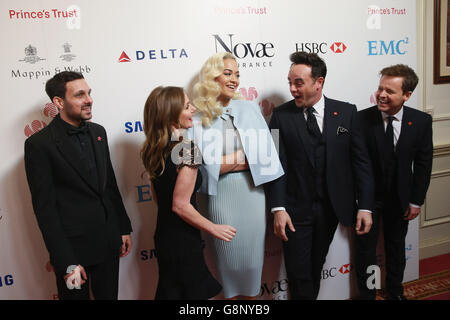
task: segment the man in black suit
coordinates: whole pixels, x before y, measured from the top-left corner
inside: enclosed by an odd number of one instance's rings
[[[386,288],[388,299],[404,300],[402,283],[405,266],[405,240],[408,229],[408,222],[419,215],[430,181],[433,151],[432,134],[432,120],[431,116],[423,112],[404,106],[405,102],[409,99],[418,82],[418,78],[413,69],[405,65],[395,65],[384,69],[380,72],[381,77],[378,89],[376,93],[377,105],[359,112],[360,119],[364,130],[364,136],[372,162],[375,179],[375,206],[373,214],[373,227],[369,233],[356,238],[355,258],[358,284],[361,299],[375,299],[376,292],[374,286],[367,282],[372,275],[366,271],[368,267],[377,264],[376,257],[376,249],[379,230],[379,220],[383,219],[384,238],[386,265]]]
[[[34,210],[56,276],[59,299],[89,299],[89,281],[95,299],[117,299],[118,293],[119,256],[127,256],[131,247],[130,233],[132,229],[119,192],[111,162],[105,129],[100,125],[86,121],[92,118],[91,110],[92,106],[91,90],[82,74],[66,71],[57,74],[46,83],[46,91],[52,101],[58,108],[60,112],[49,125],[25,141],[25,167]]]
[[[345,226],[350,226],[356,221],[357,234],[367,233],[372,225],[371,212],[373,201],[373,178],[369,159],[358,120],[356,106],[324,97],[322,91],[327,71],[325,62],[315,54],[296,52],[291,55],[292,64],[288,76],[290,91],[294,99],[280,106],[274,110],[269,126],[273,130],[279,130],[279,156],[286,174],[269,185],[270,204],[274,215],[274,233],[283,240],[284,255],[291,299],[316,299],[319,292],[322,268],[339,222]]]

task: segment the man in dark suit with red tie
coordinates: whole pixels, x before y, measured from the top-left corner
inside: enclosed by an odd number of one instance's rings
[[[119,257],[127,255],[131,247],[130,233],[132,229],[119,192],[111,162],[105,129],[96,123],[88,122],[92,117],[92,105],[91,90],[82,74],[66,71],[57,74],[46,83],[46,91],[52,101],[58,108],[60,112],[49,125],[25,141],[25,167],[32,198],[34,211],[55,272],[59,299],[89,299],[89,283],[95,299],[118,299]]]
[[[365,139],[372,162],[375,179],[375,206],[373,214],[373,226],[368,234],[356,236],[355,261],[358,283],[361,299],[375,299],[376,293],[374,286],[368,282],[371,275],[367,268],[372,265],[376,265],[376,251],[380,220],[383,219],[384,240],[386,264],[386,291],[388,299],[397,300],[405,300],[402,283],[406,263],[405,254],[405,240],[408,229],[408,222],[416,218],[420,213],[430,181],[433,151],[432,134],[432,116],[422,112],[403,105],[409,99],[418,83],[418,78],[413,69],[405,65],[395,65],[383,69],[380,73],[381,77],[376,95],[377,105],[359,112]]]
[[[371,227],[374,185],[371,166],[359,123],[356,106],[322,96],[322,91],[327,71],[325,62],[318,55],[302,52],[296,52],[291,55],[291,65],[288,77],[290,91],[294,99],[276,108],[273,113],[269,126],[273,130],[279,130],[279,157],[286,174],[269,184],[268,192],[274,219],[274,233],[283,240],[284,255],[291,299],[316,299],[319,292],[322,268],[339,222],[345,226],[355,225],[358,234],[367,233]]]

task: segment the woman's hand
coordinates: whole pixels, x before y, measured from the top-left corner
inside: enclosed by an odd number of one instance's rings
[[[236,229],[228,225],[224,225],[214,224],[211,231],[210,230],[210,234],[219,239],[224,241],[229,242],[233,239],[237,231]]]
[[[240,149],[236,151],[236,152],[225,155],[222,158],[222,164],[220,170],[220,175],[230,172],[249,170],[249,166],[246,158],[245,153],[242,149]]]

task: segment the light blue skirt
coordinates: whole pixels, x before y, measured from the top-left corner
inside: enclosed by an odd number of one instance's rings
[[[240,295],[247,296],[257,296],[260,292],[264,255],[264,246],[266,226],[266,206],[263,186],[255,187],[250,172],[246,171],[225,174],[219,178],[217,196],[208,196],[208,219],[217,224],[226,224],[234,227],[237,231],[235,236],[229,243],[216,238],[212,238],[219,276],[219,280],[222,284],[224,297],[229,298]]]

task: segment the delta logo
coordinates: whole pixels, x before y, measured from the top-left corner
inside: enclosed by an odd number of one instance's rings
[[[118,62],[131,62],[131,60],[127,54],[123,51],[120,57],[119,58]]]
[[[182,48],[176,49],[173,48],[169,49],[160,49],[140,50],[136,50],[133,58],[136,61],[147,61],[160,60],[158,61],[168,60],[187,59],[189,58],[188,53],[186,49]],[[132,62],[133,61],[127,53],[126,51],[122,51],[118,59],[118,63]]]

